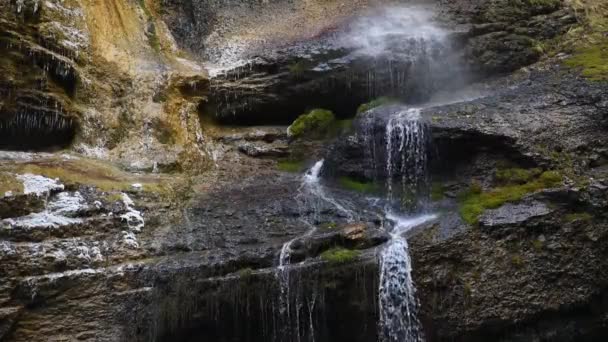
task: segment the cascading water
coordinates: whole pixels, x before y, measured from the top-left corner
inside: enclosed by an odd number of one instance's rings
[[[284,322],[280,338],[283,341],[298,341],[307,336],[309,341],[314,342],[315,336],[313,314],[318,298],[316,291],[312,291],[308,294],[296,293],[294,297],[291,292],[290,274],[293,270],[289,266],[291,262],[292,245],[300,238],[312,235],[316,230],[315,224],[320,220],[320,213],[324,204],[328,204],[344,216],[349,223],[353,221],[358,217],[355,213],[339,202],[326,192],[320,181],[320,174],[324,164],[324,160],[319,160],[303,175],[297,198],[300,208],[301,220],[310,227],[306,233],[287,242],[283,245],[279,256],[279,265],[277,269],[277,276],[280,288],[279,307],[281,318]],[[304,312],[307,311],[308,327],[300,327],[301,316]],[[302,299],[306,300],[306,307],[302,304]]]
[[[386,218],[393,223],[391,231],[391,240],[381,253],[380,258],[379,304],[380,308],[379,317],[379,336],[381,342],[416,342],[425,340],[417,316],[418,303],[415,294],[415,289],[411,275],[412,267],[406,239],[401,236],[410,229],[431,220],[435,219],[436,215],[423,215],[412,218],[401,217],[389,213]]]
[[[428,125],[420,119],[420,109],[412,108],[399,110],[390,117],[385,129],[386,151],[386,178],[387,198],[391,201],[395,200],[393,188],[396,176],[401,186],[400,193],[401,205],[411,209],[423,196],[428,184],[427,175],[427,147],[429,143]]]
[[[388,226],[384,228],[391,234],[391,240],[381,252],[379,260],[380,267],[379,300],[379,337],[382,342],[415,342],[425,340],[416,315],[418,305],[415,294],[415,289],[411,276],[412,267],[406,239],[402,235],[410,229],[435,218],[435,215],[425,214],[417,216],[401,216],[393,213],[404,207],[410,212],[423,195],[428,182],[427,169],[427,149],[429,142],[429,128],[420,118],[420,109],[397,107],[397,109],[389,118],[385,127],[385,162],[387,201],[385,209]],[[400,183],[400,192],[393,191],[395,182]],[[399,202],[394,198],[399,197]]]

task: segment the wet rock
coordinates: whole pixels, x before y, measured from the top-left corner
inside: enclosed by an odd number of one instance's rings
[[[531,201],[531,202],[515,204],[508,203],[496,209],[486,210],[480,218],[480,222],[481,226],[490,228],[505,225],[513,225],[522,224],[533,218],[542,217],[550,214],[554,211],[543,203],[536,201]]]
[[[293,250],[291,257],[291,262],[298,262],[308,258],[315,257],[324,251],[335,246],[340,246],[350,249],[368,249],[379,245],[389,240],[389,234],[370,223],[361,222],[348,224],[340,227],[328,228],[318,228],[312,235],[297,239],[291,246]]]
[[[510,72],[538,61],[543,52],[538,47],[541,41],[551,39],[565,32],[577,22],[572,10],[559,1],[548,1],[540,3],[522,2],[517,4],[508,0],[475,0],[473,1],[440,1],[442,11],[459,22],[471,24],[468,34],[462,42],[466,60],[471,69],[485,75]]]
[[[284,157],[289,154],[289,150],[286,145],[280,146],[264,144],[258,144],[245,142],[238,145],[238,149],[243,153],[249,156],[254,157]]]
[[[289,5],[285,1],[250,6],[248,16],[235,15],[245,9],[234,3],[201,5],[197,4],[187,5],[182,1],[176,1],[169,6],[179,13],[189,6],[199,15],[205,14],[209,21],[191,21],[188,25],[189,30],[184,31],[184,19],[176,20],[175,13],[169,13],[170,26],[178,36],[180,43],[191,49],[205,60],[211,69],[211,96],[205,111],[214,114],[216,120],[225,123],[249,124],[290,123],[300,114],[313,108],[328,108],[341,117],[353,116],[359,104],[379,96],[395,96],[410,101],[419,101],[428,98],[429,92],[440,86],[452,84],[459,72],[457,53],[451,52],[451,43],[445,39],[449,33],[439,26],[431,24],[429,12],[418,8],[401,8],[379,9],[363,12],[361,5],[367,1],[359,1],[339,10],[335,16],[316,17],[302,25],[317,24],[312,35],[297,36],[305,31],[273,31],[275,22],[282,24],[295,13],[304,12],[292,20],[298,21],[309,16],[308,7],[315,8],[319,3],[295,4],[284,17],[274,16],[273,25],[256,21],[257,17],[265,17],[278,8],[285,10]],[[276,39],[269,39],[263,42],[244,36],[239,42],[240,30],[254,26],[260,38],[269,35]],[[371,21],[382,23],[378,35],[371,36],[366,29]],[[428,29],[420,35],[413,34],[409,26],[413,22]],[[207,37],[209,45],[201,47],[200,39],[190,36],[194,32]],[[232,22],[218,21],[215,26],[209,23],[216,21],[215,14],[232,18]],[[323,3],[324,11],[336,10],[337,2]],[[442,69],[443,73],[427,73],[428,68]],[[234,30],[235,36],[223,35]],[[221,49],[213,44],[224,42]]]

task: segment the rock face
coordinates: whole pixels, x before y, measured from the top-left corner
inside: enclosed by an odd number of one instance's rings
[[[444,22],[425,26],[426,37],[409,37],[397,6],[381,12],[374,8],[385,1],[210,1],[21,0],[0,2],[0,149],[37,150],[72,147],[59,153],[0,152],[0,341],[82,340],[87,341],[376,341],[378,337],[378,255],[388,240],[381,188],[387,177],[402,178],[404,171],[386,168],[387,127],[396,113],[415,109],[418,127],[429,135],[419,149],[430,162],[416,185],[427,186],[419,204],[439,217],[407,232],[422,326],[428,341],[546,341],[603,340],[608,334],[606,326],[608,176],[606,143],[607,83],[589,82],[554,58],[540,61],[540,43],[564,32],[574,21],[569,9],[557,1],[474,0],[438,1]],[[307,109],[320,106],[336,109],[338,117],[352,117],[358,105],[377,95],[391,95],[405,102],[375,108],[356,115],[352,130],[326,141],[293,140],[283,125]],[[372,57],[342,35],[377,22],[383,16],[381,41],[367,41],[381,54]],[[468,220],[463,203],[467,197],[492,203],[477,203],[475,220]],[[540,173],[551,169],[560,179],[540,187]],[[506,169],[525,174],[506,181],[498,172]],[[223,124],[269,123],[273,126],[241,127]],[[210,69],[211,80],[201,66],[203,60]],[[435,67],[450,73],[428,74]],[[403,153],[400,164],[409,165]]]
[[[384,10],[373,10],[381,1],[371,2],[359,1],[347,6],[335,1],[278,1],[252,5],[239,1],[229,1],[221,5],[184,2],[170,2],[165,17],[180,46],[195,53],[212,66],[211,96],[206,111],[222,122],[246,124],[266,124],[279,120],[288,123],[305,110],[316,107],[330,109],[344,117],[352,116],[358,105],[380,96],[390,96],[409,103],[426,102],[432,93],[440,89],[459,89],[469,78],[509,72],[538,61],[543,52],[541,46],[543,42],[565,32],[576,21],[570,10],[563,8],[559,1],[517,5],[510,1],[461,1],[435,4],[448,17],[462,21],[460,25],[428,26],[427,17],[433,16],[433,4],[406,10],[392,4]],[[319,16],[320,11],[337,14]],[[372,31],[366,30],[371,24],[376,28]],[[185,15],[184,11],[193,12],[192,16]],[[411,32],[425,32],[419,36]],[[206,20],[192,20],[202,17]]]
[[[248,7],[238,0],[220,5],[191,5],[171,3],[168,18],[169,26],[175,34],[179,45],[194,52],[211,65],[213,79],[207,111],[223,122],[246,124],[257,124],[280,120],[287,124],[308,108],[321,107],[330,109],[342,116],[352,115],[360,104],[380,95],[399,97],[411,101],[422,101],[440,84],[446,87],[460,70],[446,67],[444,63],[458,64],[458,54],[445,40],[448,31],[428,24],[428,17],[433,14],[425,8],[406,9],[395,6],[386,9],[375,7],[383,1],[357,1],[347,6],[339,1],[274,2],[257,4]],[[180,12],[189,7],[195,8],[195,13],[210,12],[209,21],[200,22],[184,19]],[[428,69],[442,69],[444,73],[429,73]],[[372,24],[378,29],[373,32],[366,30]],[[302,30],[292,30],[294,26],[302,26]],[[412,34],[415,28],[424,34]],[[268,26],[268,16],[275,17]],[[246,9],[248,15],[240,15]]]
[[[152,169],[154,163],[170,168],[180,164],[192,168],[196,163],[203,168],[207,159],[204,155],[198,118],[197,106],[206,95],[208,81],[202,68],[194,63],[175,56],[177,50],[162,21],[156,19],[154,4],[143,2],[139,4],[107,0],[99,2],[77,1],[7,1],[2,1],[1,62],[0,93],[3,99],[0,103],[0,128],[2,135],[0,146],[18,150],[45,150],[70,146],[73,142],[79,151],[89,155],[119,160],[133,168]],[[138,164],[129,165],[136,154],[143,155],[155,155],[157,159],[141,160]]]
[[[563,170],[568,173],[568,182],[562,189],[542,191],[528,195],[521,202],[509,203],[483,213],[476,228],[457,229],[446,237],[444,223],[434,228],[423,230],[411,238],[414,276],[421,302],[423,324],[430,340],[453,340],[480,341],[489,339],[521,340],[562,338],[567,341],[579,338],[598,339],[606,334],[602,319],[606,309],[596,303],[604,294],[607,279],[601,270],[606,251],[599,242],[606,237],[606,223],[596,210],[598,203],[605,203],[606,194],[598,192],[589,177],[605,178],[604,168],[595,161],[603,159],[604,134],[603,85],[586,82],[551,67],[514,76],[510,88],[492,87],[500,90],[491,95],[470,101],[446,105],[431,105],[421,110],[421,118],[430,126],[436,151],[431,169],[431,179],[453,189],[466,189],[473,180],[482,186],[491,188],[495,171],[505,160],[526,167],[538,166]],[[357,118],[358,133],[340,140],[329,153],[327,164],[337,174],[366,179],[384,176],[382,172],[373,172],[374,166],[368,155],[370,129],[380,149],[385,145],[387,116],[404,109],[398,106],[387,106],[364,113]],[[457,221],[448,224],[454,227],[464,224]]]
[[[561,202],[552,214],[528,219],[522,222],[494,222],[491,227],[469,230],[443,242],[428,245],[429,240],[437,239],[432,235],[415,237],[412,241],[415,277],[423,306],[425,326],[431,340],[454,340],[479,341],[498,338],[513,341],[536,339],[556,339],[568,341],[578,339],[599,340],[606,334],[603,319],[607,308],[598,302],[605,294],[606,276],[602,270],[606,251],[601,241],[606,238],[606,223],[600,218],[587,221],[569,219],[567,213],[574,204]]]

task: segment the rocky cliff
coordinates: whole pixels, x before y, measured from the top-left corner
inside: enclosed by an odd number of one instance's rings
[[[428,341],[545,341],[604,340],[608,333],[606,325],[608,177],[606,139],[608,104],[605,3],[590,1],[575,3],[550,0],[469,0],[410,3],[402,1],[261,1],[1,0],[0,7],[0,341],[195,341],[376,341],[379,337],[379,257],[391,238],[386,230],[387,218],[381,207],[386,186],[402,178],[384,164],[395,127],[389,124],[396,114],[414,108],[429,137],[426,174],[416,189],[424,199],[417,204],[406,187],[392,189],[404,208],[424,207],[437,216],[407,232],[421,327]],[[381,46],[373,35],[360,39],[368,30],[382,36]],[[412,30],[425,31],[421,39],[409,37]]]

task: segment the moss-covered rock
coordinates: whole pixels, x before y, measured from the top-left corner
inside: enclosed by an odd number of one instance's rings
[[[531,16],[550,13],[559,9],[562,5],[562,0],[494,0],[488,2],[488,4],[481,15],[481,20],[494,22],[513,22],[531,17]]]
[[[378,184],[371,182],[365,182],[349,177],[343,176],[338,179],[340,186],[346,189],[358,192],[367,193],[371,193],[375,192],[379,190]]]
[[[596,44],[592,44],[578,48],[572,56],[565,61],[566,66],[580,69],[583,76],[591,80],[598,81],[604,81],[608,80],[608,39],[604,39],[601,43]]]
[[[542,173],[542,170],[537,168],[530,169],[514,168],[503,169],[497,170],[495,176],[497,181],[504,184],[523,184],[538,176]]]
[[[331,111],[323,109],[314,109],[309,112],[300,116],[289,126],[288,131],[289,136],[296,138],[307,136],[315,138],[321,137],[325,135],[335,121],[335,116]]]
[[[350,262],[355,260],[360,254],[360,252],[356,250],[351,250],[339,247],[337,247],[327,250],[320,255],[321,259],[330,263],[335,264],[341,264]]]
[[[358,107],[357,112],[357,114],[363,113],[372,109],[378,107],[385,105],[397,103],[398,101],[397,99],[390,97],[379,97],[367,103],[362,104]]]
[[[301,172],[304,170],[305,166],[303,161],[295,160],[281,160],[277,162],[277,169],[281,171],[295,173]]]
[[[23,185],[21,181],[17,180],[15,176],[11,174],[7,173],[0,173],[0,198],[4,196],[8,193],[17,194],[23,192]]]
[[[527,194],[543,189],[557,186],[563,181],[563,177],[558,171],[545,171],[536,178],[530,180],[524,184],[513,183],[497,187],[485,192],[481,190],[478,186],[473,186],[465,193],[461,196],[460,213],[462,218],[469,224],[477,224],[479,217],[486,209],[492,209],[497,208],[506,203],[520,200]],[[520,181],[520,178],[516,178],[513,182]]]

